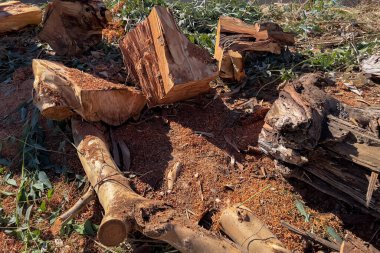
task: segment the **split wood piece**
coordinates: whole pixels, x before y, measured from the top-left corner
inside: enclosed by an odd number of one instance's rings
[[[266,23],[250,25],[239,19],[226,16],[219,17],[216,39],[214,57],[218,62],[219,76],[224,79],[228,79],[238,81],[243,81],[245,76],[244,69],[244,56],[246,52],[269,52],[277,54],[281,54],[281,49],[283,45],[294,45],[294,35],[290,33],[285,33],[276,23]]]
[[[88,121],[102,121],[111,125],[119,125],[126,121],[130,117],[138,115],[146,103],[146,100],[142,93],[134,88],[119,84],[115,84],[102,79],[91,76],[76,69],[66,67],[60,63],[44,60],[40,60],[34,59],[32,64],[35,78],[34,83],[34,103],[45,117],[56,120],[62,120],[70,117],[75,114],[79,114],[82,118]]]
[[[222,231],[226,234],[235,242],[249,253],[257,252],[264,253],[285,252],[289,253],[292,251],[285,249],[280,241],[276,237],[257,217],[253,215],[252,211],[246,207],[238,204],[238,205],[233,206],[226,209],[222,212],[219,222]]]
[[[36,6],[31,5],[22,3],[19,1],[10,1],[8,2],[0,3],[0,33],[18,30],[29,25],[37,25],[41,23],[42,17],[42,12],[40,8]]]
[[[340,250],[340,245],[337,244],[324,239],[310,232],[301,230],[294,226],[284,221],[282,221],[281,224],[285,227],[289,229],[291,231],[306,238],[310,239],[320,244],[333,250],[338,251]]]
[[[308,74],[292,82],[287,83],[283,88],[278,99],[274,103],[272,107],[266,116],[264,125],[259,138],[259,145],[263,151],[284,162],[301,167],[308,171],[338,190],[347,193],[359,204],[368,207],[371,211],[380,212],[380,200],[379,183],[376,176],[380,168],[380,141],[379,137],[380,121],[380,109],[375,107],[357,108],[346,105],[326,94],[319,88],[330,82],[319,74]]]
[[[58,235],[63,225],[64,225],[69,221],[76,215],[90,202],[96,198],[96,195],[94,190],[91,186],[89,188],[85,194],[68,210],[57,218],[53,225],[51,229],[53,235]]]
[[[180,31],[176,24],[173,16],[167,8],[156,6],[152,10],[147,19],[137,25],[135,29],[128,33],[120,43],[120,47],[123,55],[125,65],[129,71],[131,80],[139,84],[147,98],[149,106],[172,103],[178,101],[187,99],[209,91],[209,83],[217,76],[217,70],[210,54],[204,49],[190,42]]]
[[[72,127],[74,142],[77,147],[79,157],[88,179],[91,185],[96,192],[100,203],[104,209],[104,215],[98,231],[98,238],[101,243],[107,246],[115,246],[124,241],[130,232],[134,231],[138,231],[148,237],[164,241],[170,244],[182,252],[196,253],[207,252],[236,253],[241,252],[240,248],[234,244],[221,237],[214,235],[198,226],[191,224],[185,224],[181,216],[176,216],[176,212],[168,205],[160,201],[147,199],[139,195],[132,190],[129,181],[119,169],[112,158],[102,129],[90,124],[76,119],[72,119]]]
[[[110,19],[110,12],[106,10],[105,4],[100,0],[53,0],[53,2],[48,4],[44,16],[42,29],[38,36],[43,41],[49,44],[51,48],[55,51],[57,55],[77,55],[87,50],[91,47],[97,45],[102,39],[102,30]]]

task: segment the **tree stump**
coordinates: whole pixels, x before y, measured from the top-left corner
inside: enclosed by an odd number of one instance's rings
[[[107,22],[111,17],[104,4],[101,0],[55,0],[51,3],[49,3],[45,11],[42,29],[38,36],[43,41],[49,44],[51,48],[55,51],[57,55],[77,55],[98,44],[102,39],[102,29],[106,26]]]
[[[287,176],[298,178],[325,192],[350,204],[356,204],[376,216],[380,216],[380,196],[378,174],[380,170],[380,107],[369,107],[357,108],[349,106],[328,95],[319,88],[330,82],[318,74],[307,74],[295,81],[287,83],[283,88],[278,99],[273,104],[265,119],[265,123],[259,137],[259,145],[263,151],[271,155],[275,158],[287,164],[292,170],[286,172]],[[301,168],[295,170],[294,166]]]

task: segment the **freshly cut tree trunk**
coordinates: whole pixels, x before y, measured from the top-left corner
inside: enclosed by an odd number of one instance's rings
[[[258,218],[254,216],[251,210],[239,204],[228,208],[223,211],[219,221],[222,231],[227,234],[230,238],[249,253],[253,253],[257,252],[264,253],[269,253],[284,252],[289,253],[292,251],[285,249],[280,241],[276,237]]]
[[[0,3],[0,33],[18,30],[29,25],[37,25],[41,23],[42,17],[42,12],[40,8],[36,6],[31,5],[22,3],[19,1],[10,1],[8,2]]]
[[[291,165],[302,167],[305,174],[304,181],[310,183],[324,192],[333,196],[342,195],[341,199],[350,204],[354,203],[365,207],[377,217],[380,213],[380,196],[378,176],[380,169],[380,108],[373,107],[357,108],[346,105],[328,95],[319,88],[330,82],[318,74],[307,74],[297,80],[286,84],[281,91],[280,96],[274,103],[266,116],[264,125],[259,138],[259,144],[262,150],[279,160]],[[332,191],[321,184],[317,185],[309,180],[307,175],[313,175],[332,187]]]
[[[128,180],[119,169],[112,158],[107,144],[102,129],[88,123],[73,119],[72,122],[72,128],[75,145],[77,146],[78,154],[86,174],[91,185],[96,192],[100,203],[104,209],[104,216],[98,231],[98,238],[101,243],[107,246],[115,246],[124,241],[129,233],[136,230],[149,237],[167,242],[182,252],[200,253],[207,252],[236,253],[241,252],[240,248],[232,243],[223,238],[214,235],[200,227],[193,224],[185,224],[171,207],[160,201],[147,199],[135,193],[131,188]]]
[[[132,87],[112,83],[102,79],[91,76],[76,69],[68,68],[61,64],[51,61],[34,59],[32,64],[35,78],[34,85],[34,102],[44,116],[51,119],[60,120],[66,119],[75,114],[79,114],[84,119],[88,121],[102,121],[111,125],[120,125],[132,116],[137,116],[143,108],[146,103],[146,99],[141,92]]]
[[[294,35],[290,33],[285,33],[276,23],[267,23],[251,25],[245,23],[239,19],[226,16],[219,17],[216,39],[214,56],[218,62],[219,74],[220,78],[238,81],[242,81],[244,76],[244,56],[246,52],[269,52],[277,54],[280,54],[283,45],[294,45]],[[237,55],[239,55],[239,62],[238,67],[233,63]]]
[[[47,42],[58,55],[77,55],[87,50],[91,47],[101,42],[102,36],[102,30],[110,19],[110,14],[101,0],[53,0],[53,2],[48,4],[45,12],[42,29],[38,36],[42,41]]]
[[[139,83],[143,92],[147,96],[149,106],[172,103],[178,101],[190,98],[209,91],[209,82],[213,80],[217,74],[217,70],[210,55],[206,50],[199,47],[189,41],[180,31],[176,24],[173,16],[167,8],[156,6],[152,10],[148,18],[139,24],[135,29],[128,33],[120,43],[125,65],[129,71],[132,81]]]

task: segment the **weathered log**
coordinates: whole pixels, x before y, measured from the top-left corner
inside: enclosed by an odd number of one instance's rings
[[[110,19],[110,13],[106,9],[105,4],[100,0],[54,0],[53,2],[48,4],[44,16],[42,29],[38,36],[43,41],[49,44],[52,49],[59,55],[77,55],[85,51],[101,42],[102,36],[102,30]]]
[[[346,235],[342,244],[341,243],[340,253],[380,253],[380,251],[378,250],[372,245],[366,242],[364,243],[356,237]]]
[[[262,150],[279,160],[291,165],[298,166],[317,177],[338,191],[330,194],[343,193],[349,196],[350,204],[355,203],[366,207],[372,212],[380,213],[380,195],[378,177],[380,166],[380,141],[379,137],[380,121],[380,108],[373,107],[355,108],[342,103],[328,95],[319,88],[330,81],[315,73],[303,76],[297,80],[286,84],[281,91],[280,96],[275,102],[265,118],[265,123],[259,138],[259,144]]]
[[[167,242],[182,252],[190,252],[194,253],[209,252],[236,253],[241,252],[240,248],[232,243],[221,237],[214,235],[200,227],[193,224],[185,224],[172,208],[164,202],[147,199],[139,195],[132,190],[128,180],[119,169],[112,158],[102,130],[88,123],[72,119],[72,128],[74,141],[78,151],[78,155],[90,183],[96,192],[100,203],[104,209],[104,215],[98,231],[98,238],[101,243],[107,246],[115,246],[122,242],[126,239],[129,232],[136,230],[149,237]]]
[[[209,82],[215,78],[217,74],[217,70],[209,53],[205,50],[190,42],[180,31],[176,24],[173,16],[167,8],[157,6],[153,8],[148,18],[139,24],[135,29],[128,33],[120,43],[120,47],[123,55],[125,65],[129,71],[131,80],[139,84],[147,98],[149,106],[172,103],[178,101],[190,98],[209,91]]]
[[[219,222],[222,231],[226,234],[236,243],[249,253],[254,252],[266,253],[285,252],[289,253],[290,251],[284,248],[281,242],[276,237],[258,218],[254,216],[251,210],[244,206],[238,204],[224,210],[221,215]]]
[[[51,61],[34,59],[32,64],[35,78],[34,83],[34,102],[44,116],[51,119],[60,120],[66,119],[75,114],[79,114],[84,119],[90,121],[102,121],[112,125],[119,125],[126,121],[130,117],[138,115],[146,103],[146,100],[142,93],[134,88],[119,84],[115,84],[102,79],[91,76],[76,69],[68,68],[61,64]]]
[[[220,78],[238,81],[242,81],[244,78],[244,56],[246,52],[269,52],[277,54],[281,54],[281,49],[283,45],[294,45],[294,35],[290,33],[285,33],[276,23],[265,23],[252,25],[244,23],[242,20],[235,18],[224,16],[219,18],[216,38],[214,58],[218,61],[219,74]],[[235,63],[237,59],[239,63]]]
[[[0,3],[0,33],[18,30],[29,25],[37,25],[41,23],[42,17],[42,12],[40,8],[36,6],[31,5],[22,3],[19,1],[10,1],[8,2]]]
[[[362,70],[364,73],[369,75],[375,79],[380,80],[380,55],[373,55],[367,59],[363,60],[361,66]]]

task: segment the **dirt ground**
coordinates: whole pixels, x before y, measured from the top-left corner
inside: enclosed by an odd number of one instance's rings
[[[124,173],[130,178],[135,191],[148,198],[164,200],[175,208],[179,215],[218,233],[218,218],[222,209],[236,203],[242,203],[253,211],[284,244],[287,248],[299,252],[315,252],[326,249],[305,242],[302,238],[283,227],[280,222],[285,221],[301,229],[309,231],[328,239],[327,226],[333,227],[342,238],[346,234],[351,234],[380,248],[379,220],[320,192],[301,182],[283,179],[276,171],[274,160],[257,152],[257,140],[263,124],[263,119],[271,101],[264,101],[264,107],[250,107],[250,104],[242,105],[247,99],[243,91],[231,97],[221,95],[226,86],[214,83],[212,93],[171,105],[144,110],[139,118],[112,129],[116,137],[125,141],[131,152],[131,170]],[[45,130],[45,149],[56,151],[60,148],[62,141],[67,140],[64,146],[64,152],[49,152],[51,161],[59,170],[46,170],[55,190],[52,199],[48,202],[47,211],[40,216],[46,221],[39,223],[43,239],[50,242],[54,252],[107,252],[104,248],[97,243],[95,236],[82,236],[74,232],[57,237],[51,234],[48,220],[50,213],[57,211],[61,213],[69,208],[82,195],[83,187],[78,188],[76,175],[85,176],[75,149],[70,143],[71,139],[69,125],[61,122],[60,131],[51,131],[45,118],[40,118],[39,122]],[[24,67],[15,69],[10,80],[0,80],[0,139],[4,140],[10,136],[21,138],[24,124],[20,119],[19,105],[26,105],[27,111],[33,111],[33,106],[30,102],[32,91],[33,75],[30,67],[30,59],[37,57],[64,61],[67,65],[72,66],[73,61],[67,62],[38,47],[33,52],[28,49],[32,45],[37,45],[34,29],[27,29],[17,34],[0,37],[0,43],[6,43],[13,53],[25,54]],[[97,76],[116,82],[125,83],[125,71],[122,66],[121,58],[113,57],[113,49],[109,49],[106,59],[96,50],[76,60],[75,66]],[[380,85],[371,85],[363,87],[363,95],[359,96],[351,92],[338,80],[335,86],[326,88],[327,92],[349,104],[356,105],[380,105]],[[150,249],[142,252],[165,252],[171,249],[166,245],[134,234],[124,248],[124,252],[146,245]],[[1,151],[0,156],[14,161],[14,165],[8,169],[15,175],[16,181],[20,181],[20,142],[14,141],[7,144]],[[97,201],[93,201],[74,221],[79,224],[89,219],[95,224],[101,223],[102,209]],[[0,227],[0,252],[20,252],[24,246],[23,242],[7,234]],[[177,161],[182,164],[182,170],[172,192],[168,194],[165,176]],[[6,213],[14,213],[15,201],[14,196],[1,196],[1,205]],[[307,223],[295,206],[295,200],[302,201],[313,218]],[[263,96],[277,97],[276,87],[270,87],[262,90]],[[12,186],[0,183],[0,191],[16,191]],[[231,159],[237,159],[232,166]],[[22,40],[15,41],[22,35]],[[104,71],[108,72],[106,77]]]

